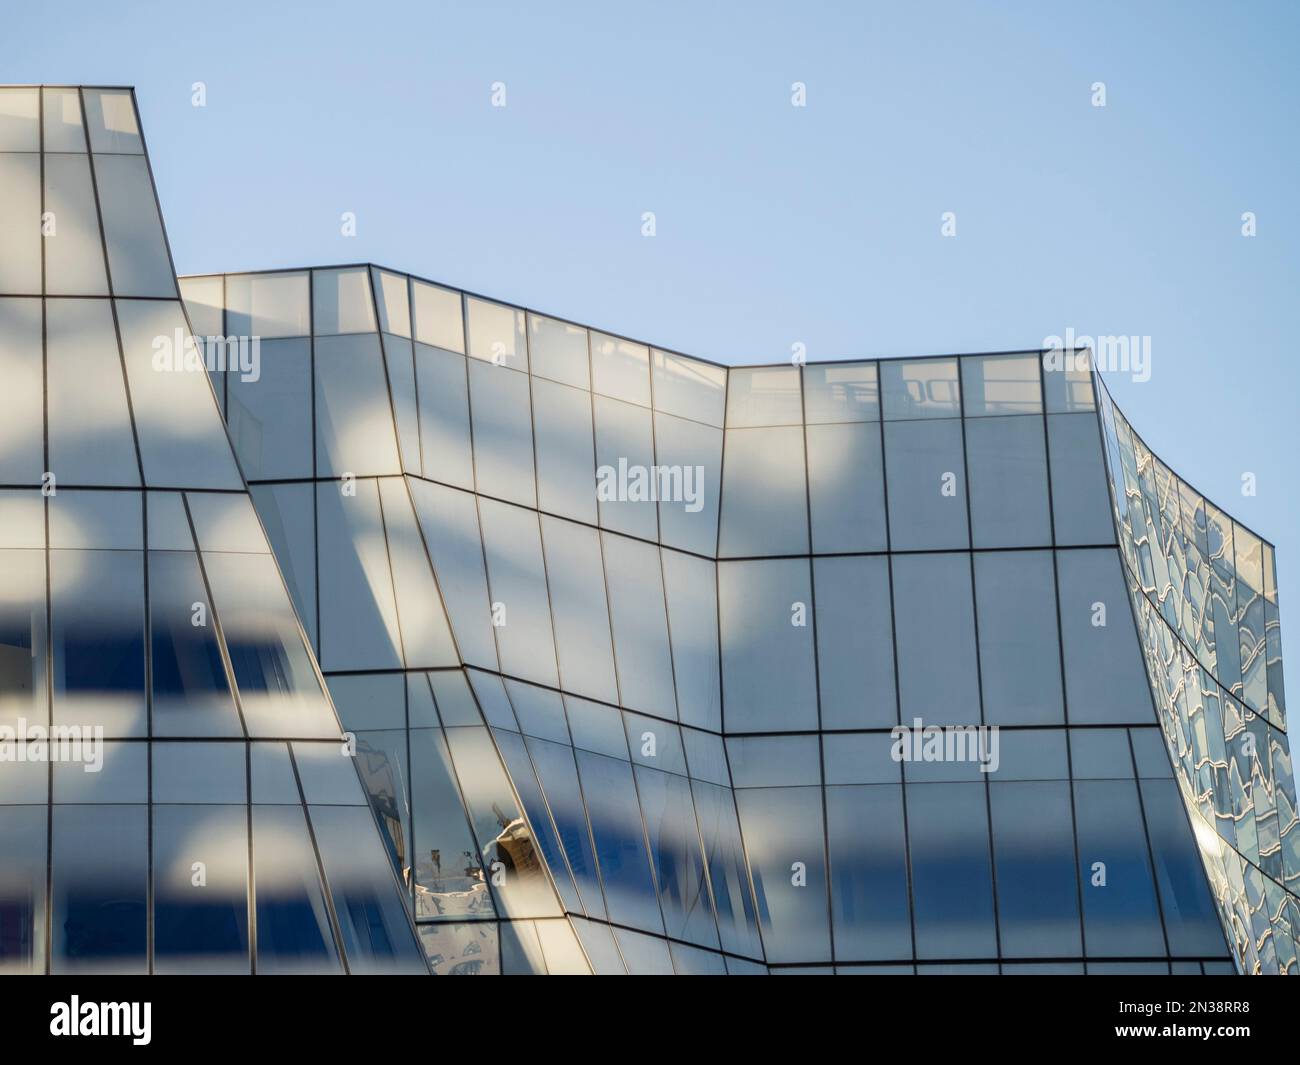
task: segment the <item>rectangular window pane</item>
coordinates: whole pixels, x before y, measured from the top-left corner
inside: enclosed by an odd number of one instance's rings
[[[464,333],[460,293],[413,279],[412,286],[415,340],[450,352],[464,354]]]
[[[1047,465],[1041,417],[972,418],[966,422],[966,450],[970,481],[973,547],[1048,546],[1052,541],[1048,498]]]
[[[714,427],[656,412],[654,419],[656,459],[658,465],[659,509],[661,539],[664,544],[711,556],[716,552],[722,461],[723,431]]]
[[[173,301],[115,300],[115,304],[131,395],[133,416],[147,484],[170,487],[238,489],[242,486],[207,376],[200,368],[178,368],[174,361],[165,371],[158,371],[158,338],[188,337],[180,303]]]
[[[812,787],[742,789],[736,792],[736,801],[754,884],[767,961],[830,961],[831,954],[821,788]],[[806,882],[797,885],[792,870],[799,868]]]
[[[0,299],[0,375],[6,386],[0,392],[0,482],[10,484],[38,484],[44,467],[43,442],[43,394],[41,301],[37,299]]]
[[[730,370],[727,389],[727,427],[796,426],[803,421],[800,375],[799,367],[778,367],[734,368]]]
[[[884,497],[882,447],[879,426],[871,423],[854,424],[809,425],[806,431],[813,553],[883,551],[887,543]]]
[[[315,343],[316,383],[316,448],[319,476],[394,474],[401,472],[393,415],[379,339],[375,334],[316,338]]]
[[[556,643],[562,688],[610,704],[619,701],[616,683],[599,534],[595,529],[543,515],[541,519],[552,613],[556,630]]]
[[[730,557],[808,553],[808,501],[802,428],[794,426],[727,430],[725,445],[719,555]]]
[[[891,424],[885,425],[885,454],[891,545],[894,550],[965,548],[969,545],[965,492],[965,479],[961,420],[952,419]]]
[[[586,392],[538,378],[532,381],[538,488],[538,506],[542,510],[594,524],[597,520],[596,490],[594,480],[595,462],[590,395]]]
[[[40,152],[41,135],[38,123],[38,98],[41,90],[35,87],[0,87],[0,152]]]
[[[496,635],[503,672],[542,684],[557,686],[558,680],[544,565],[537,515],[533,512],[487,499],[479,499],[479,507]]]
[[[902,794],[900,785],[826,787],[827,827],[830,852],[832,909],[836,958],[850,960],[910,959],[912,952],[911,922]]]
[[[55,725],[102,726],[107,736],[142,735],[146,734],[144,676],[144,575],[141,551],[74,550],[61,549],[50,551],[52,642]]]
[[[828,729],[892,727],[897,722],[888,560],[883,557],[847,557],[815,559],[817,641],[821,706],[821,727]]]
[[[961,359],[962,381],[966,417],[1040,413],[1042,405],[1037,354],[970,357]]]
[[[654,444],[651,412],[646,408],[601,396],[593,396],[593,407],[596,441],[597,482],[599,521],[604,528],[650,540],[658,539],[657,506],[651,492],[651,468],[654,464]]]
[[[0,806],[0,838],[5,839],[5,861],[0,874],[0,975],[39,974],[44,971],[47,818],[48,809],[42,796],[41,805],[21,806]],[[15,771],[10,766],[6,771],[11,774]]]
[[[916,783],[905,785],[916,932],[916,949],[918,958],[993,957],[997,952],[984,782],[976,783]]]
[[[56,974],[112,973],[144,975],[147,971],[148,806],[141,805],[62,805],[52,808],[52,854],[51,971]]]
[[[84,154],[72,155],[47,154],[44,159],[45,175],[45,213],[52,217],[45,244],[46,293],[66,295],[104,295],[108,293],[99,223],[88,158]]]
[[[1113,549],[1059,551],[1057,560],[1067,705],[1071,723],[1122,723],[1151,724],[1153,714],[1151,696],[1121,572],[1119,558]]]
[[[256,886],[257,970],[263,974],[332,973],[342,969],[331,930],[326,900],[302,807],[295,806],[253,806],[253,864]]]
[[[40,175],[41,157],[37,154],[0,154],[0,187],[6,191],[0,199],[0,244],[6,251],[0,259],[0,293],[39,294],[41,290],[41,198]]]
[[[528,506],[536,506],[536,496],[529,378],[527,374],[506,372],[499,366],[473,361],[468,363],[470,405],[473,427],[475,467],[478,491]]]
[[[1056,542],[1061,545],[1090,545],[1114,543],[1115,532],[1096,416],[1092,413],[1076,414],[1052,414],[1047,418]]]
[[[724,422],[727,373],[725,369],[663,351],[651,350],[653,390],[656,409],[666,414],[701,422],[716,427],[722,427]]]
[[[116,296],[175,297],[178,292],[146,159],[141,155],[97,155],[92,156],[113,291]]]
[[[309,277],[306,271],[286,273],[264,273],[227,276],[225,295],[227,312],[226,327],[228,334],[236,336],[259,336],[265,339],[281,337],[304,337],[310,335],[309,308]]]
[[[961,413],[961,400],[958,379],[958,359],[926,359],[922,360],[887,360],[880,363],[880,371],[885,420],[958,417]]]
[[[718,569],[725,721],[729,732],[811,729],[818,727],[811,618],[810,574],[807,560],[721,562]]]
[[[94,152],[124,153],[142,155],[144,150],[134,107],[132,92],[128,89],[104,89],[88,88],[83,90],[91,147]]]
[[[60,484],[139,485],[139,471],[111,308],[106,300],[51,300],[46,309],[50,464]]]
[[[642,406],[650,406],[649,350],[643,345],[594,332],[590,338],[591,354],[592,391],[612,398]]]
[[[906,723],[919,716],[927,724],[967,724],[980,722],[980,701],[971,588],[970,557],[962,554],[939,555],[896,555],[892,556],[895,620],[902,720]]]
[[[154,969],[157,974],[245,974],[249,972],[247,811],[244,806],[157,806],[153,808]],[[195,863],[202,863],[204,883],[195,885]]]
[[[1079,867],[1083,876],[1084,919],[1087,953],[1091,956],[1138,956],[1163,955],[1166,950],[1158,913],[1144,829],[1134,780],[1074,781]]]
[[[670,719],[677,719],[662,576],[658,547],[605,532],[601,537],[619,682],[623,706]]]
[[[844,422],[875,422],[880,420],[878,369],[876,363],[824,363],[805,366],[803,378],[806,418],[808,425]]]
[[[715,562],[665,549],[661,553],[678,705],[682,723],[719,732],[721,727],[717,608]]]
[[[337,334],[375,332],[376,325],[368,273],[364,267],[333,270],[312,270],[312,296],[315,334],[319,337]]]
[[[992,782],[990,788],[995,860],[997,869],[999,926],[1002,954],[1014,957],[1077,956],[1081,951],[1078,903],[1078,877],[1072,843],[1073,831],[1069,783],[1065,781]]]
[[[49,154],[66,152],[87,153],[86,135],[83,123],[79,91],[74,88],[57,88],[45,87],[43,91],[43,121],[44,151]],[[6,90],[10,93],[22,90]]]
[[[521,310],[505,305],[470,297],[466,301],[468,317],[469,349],[468,353],[471,358],[527,372],[529,367],[525,327],[525,313]]]
[[[463,356],[417,343],[414,348],[419,411],[419,428],[422,445],[424,475],[430,479],[468,489],[474,488],[466,362]]]
[[[250,480],[312,477],[313,465],[310,340],[296,339],[263,340],[260,345],[260,375],[257,381],[244,381],[239,373],[229,373],[228,427],[245,474]]]
[[[1059,649],[1057,634],[1055,576],[1050,551],[981,553],[974,555],[985,721],[997,725],[1063,723]]]

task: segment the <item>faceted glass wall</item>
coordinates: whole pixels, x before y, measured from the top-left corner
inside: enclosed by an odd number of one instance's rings
[[[1273,546],[1223,512],[1159,462],[1105,394],[1102,407],[1115,514],[1128,581],[1156,703],[1180,795],[1194,827],[1198,848],[1239,968],[1248,973],[1296,973],[1300,931],[1300,828],[1285,719],[1279,618]]]
[[[0,531],[0,972],[424,972],[425,966],[352,758],[240,473],[201,361],[194,362],[131,91],[93,88],[0,89]]]
[[[602,971],[607,972],[1220,972],[1233,966],[1162,741],[1116,544],[1093,380],[1089,372],[1044,372],[1037,354],[726,369],[376,267],[362,266],[181,280],[198,332],[263,332],[261,380],[216,375],[237,452],[345,724],[368,754],[370,792],[435,971]],[[919,721],[934,726],[999,726],[999,765],[896,760],[891,729]],[[498,796],[486,821],[463,760],[470,758]],[[507,834],[520,843],[517,860],[501,855]]]

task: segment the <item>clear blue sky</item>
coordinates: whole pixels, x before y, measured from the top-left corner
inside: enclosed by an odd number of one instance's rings
[[[1151,336],[1150,381],[1111,380],[1116,398],[1158,454],[1224,507],[1276,543],[1294,702],[1300,686],[1300,545],[1296,539],[1297,367],[1289,316],[1300,287],[1297,208],[1300,6],[1293,3],[574,4],[382,2],[42,3],[7,9],[0,64],[10,82],[135,84],[178,270],[189,273],[369,259],[723,362],[780,361],[801,340],[811,359],[1034,347],[1063,332]],[[340,212],[356,212],[358,236],[340,236]],[[1240,236],[1242,212],[1256,212],[1258,237]],[[940,236],[942,212],[957,213],[957,237]],[[807,107],[791,107],[791,83],[807,83]],[[640,236],[641,212],[656,212],[657,236]],[[193,82],[207,83],[207,107],[190,106]],[[1241,496],[1242,472],[1257,475],[1258,496]],[[505,82],[507,107],[491,107],[491,85]],[[1106,83],[1107,107],[1091,106],[1091,85]]]

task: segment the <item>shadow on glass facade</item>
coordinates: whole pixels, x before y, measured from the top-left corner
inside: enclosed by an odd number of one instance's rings
[[[180,279],[183,320],[165,244],[129,93],[0,89],[0,212],[59,202],[60,250],[46,237],[0,262],[0,363],[30,390],[0,397],[17,420],[4,445],[0,568],[3,718],[107,725],[103,773],[21,763],[0,770],[0,834],[23,859],[0,873],[0,960],[18,969],[75,968],[88,922],[104,969],[410,970],[440,973],[1197,973],[1295,971],[1296,814],[1286,742],[1273,548],[1200,499],[1143,448],[1090,370],[1031,352],[729,369],[368,264]],[[202,337],[216,403],[200,374],[153,372],[151,342],[174,328]],[[82,132],[81,164],[49,161],[67,154],[69,114]],[[187,887],[196,860],[208,862],[206,894]],[[141,833],[107,804],[136,809]]]
[[[315,662],[241,476],[202,363],[187,364],[186,321],[164,235],[132,92],[116,88],[0,89],[0,533],[0,971],[70,973],[424,972],[424,957],[384,856],[383,841]]]

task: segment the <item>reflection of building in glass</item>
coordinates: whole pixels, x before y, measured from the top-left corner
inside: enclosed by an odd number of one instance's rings
[[[157,752],[161,707],[199,737],[227,700],[243,708],[245,648],[226,616],[252,625],[281,572],[344,729],[433,972],[1160,972],[1294,971],[1300,849],[1286,740],[1273,548],[1196,495],[1143,448],[1094,376],[1027,353],[727,369],[368,265],[181,279],[190,328],[200,336],[259,337],[257,374],[211,373],[238,462],[227,495],[252,499],[275,559],[248,522],[248,545],[226,519],[205,533],[217,459],[155,483],[183,498],[201,565],[216,571],[256,554],[270,582],[246,579],[225,599],[213,585],[215,667],[175,670],[146,691]],[[997,725],[998,764],[894,759],[892,729]],[[240,733],[292,743],[329,890],[337,895],[327,827],[360,809],[314,799],[304,741],[253,729],[284,712],[268,707]],[[48,698],[39,673],[21,673],[24,649],[47,641],[6,624],[2,643],[19,666],[0,706]],[[258,906],[263,889],[259,815],[259,742],[249,743]],[[16,563],[0,572],[5,604],[45,595]],[[338,899],[318,909],[351,960],[354,950]],[[0,928],[24,925],[20,890],[3,887]],[[378,841],[353,869],[388,878]],[[97,634],[118,614],[100,605],[80,622]],[[112,690],[77,696],[131,717]],[[4,286],[1,307],[41,292]],[[0,346],[16,367],[34,347]],[[167,608],[188,623],[186,589]],[[150,490],[147,552],[156,542]]]

